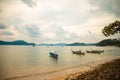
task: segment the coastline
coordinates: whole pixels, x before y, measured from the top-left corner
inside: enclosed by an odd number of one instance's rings
[[[22,80],[20,79],[25,80],[65,80],[66,78],[70,78],[70,79],[74,78],[79,75],[83,73],[91,71],[98,67],[102,64],[104,64],[108,62],[114,61],[116,59],[120,59],[119,55],[118,57],[108,58],[105,59],[101,61],[97,62],[92,62],[87,65],[82,66],[80,65],[67,68],[60,69],[53,71],[41,74],[38,73],[38,74],[29,75],[25,76],[18,76],[5,79],[6,80]]]
[[[73,74],[68,76],[65,80],[119,80],[120,78],[120,58],[115,58],[117,59],[113,59],[102,64],[95,66],[97,67],[92,67],[94,68],[90,70],[85,72],[79,73],[81,72]]]

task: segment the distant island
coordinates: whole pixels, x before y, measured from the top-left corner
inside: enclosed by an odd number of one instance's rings
[[[12,42],[6,41],[0,41],[0,45],[35,45],[35,43],[29,43],[23,40],[18,40],[14,41],[10,41]]]
[[[66,44],[66,46],[86,46],[86,44],[84,43],[74,42],[76,43]]]
[[[84,43],[76,42],[68,44],[66,43],[61,43],[51,44],[42,43],[37,45],[42,46],[119,46],[120,48],[120,41],[116,39],[105,39],[101,41],[96,43]],[[0,41],[0,45],[31,45],[35,46],[37,44],[33,43],[29,43],[23,40],[18,40],[14,41],[10,41],[12,42],[6,41]]]
[[[120,41],[116,39],[105,39],[101,41],[96,43],[83,43],[77,42],[71,43],[69,44],[65,43],[51,44],[47,44],[43,43],[38,45],[41,46],[120,46]]]
[[[114,39],[106,39],[104,40],[103,40],[97,43],[96,45],[99,46],[119,46],[120,48],[120,40]]]
[[[48,44],[44,43],[38,45],[40,46],[96,46],[96,43],[89,43],[85,44],[87,43],[73,42],[75,43],[66,44],[68,43],[60,43],[52,44]]]

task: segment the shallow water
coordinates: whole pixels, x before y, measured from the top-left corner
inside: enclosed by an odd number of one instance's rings
[[[44,46],[38,46],[34,47],[30,46],[0,46],[0,66],[1,64],[0,71],[0,78],[3,79],[7,79],[16,78],[16,80],[20,77],[18,76],[24,76],[28,77],[32,75],[38,74],[39,75],[41,74],[50,72],[64,69],[66,68],[75,66],[80,65],[82,66],[87,65],[92,62],[97,62],[114,57],[119,56],[120,56],[120,48],[116,47],[104,47],[86,46],[67,46],[63,47],[57,46],[48,47]],[[104,53],[99,54],[95,54],[85,53],[85,55],[80,55],[72,54],[71,49],[74,50],[81,50],[85,52],[86,49],[95,49],[104,50]],[[55,59],[51,57],[50,58],[49,51],[53,51],[58,53],[58,59]]]

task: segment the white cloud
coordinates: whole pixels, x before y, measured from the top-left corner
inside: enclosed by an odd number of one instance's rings
[[[117,19],[119,19],[119,17],[116,18],[116,17],[119,12],[117,9],[120,6],[116,3],[119,2],[118,0],[112,4],[111,1],[113,0],[108,1],[104,1],[106,2],[102,4],[102,1],[97,1],[93,0],[87,1],[89,0],[20,0],[22,1],[15,0],[17,1],[13,0],[9,1],[9,2],[5,0],[6,1],[1,1],[0,6],[0,10],[2,10],[4,12],[0,14],[0,23],[5,25],[7,26],[5,29],[6,32],[12,32],[14,35],[9,36],[7,35],[0,34],[2,37],[1,39],[7,40],[9,39],[14,40],[22,38],[23,39],[29,41],[41,42],[45,42],[49,43],[50,42],[72,42],[76,41],[83,42],[97,42],[95,41],[101,40],[105,38],[101,32],[101,29],[106,25],[107,25]],[[107,3],[111,4],[110,7],[112,7],[111,9],[107,7]],[[1,30],[0,32],[4,32],[4,30]],[[93,6],[92,4],[93,2]]]

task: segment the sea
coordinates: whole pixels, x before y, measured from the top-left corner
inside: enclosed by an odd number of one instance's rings
[[[91,46],[62,46],[64,47],[58,46],[48,46],[50,47],[44,46],[34,46],[36,47],[30,46],[21,46],[9,45],[11,46],[6,45],[2,45],[1,47],[0,45],[0,80],[21,80],[27,77],[29,77],[35,75],[45,75],[49,73],[50,74],[53,72],[63,70],[76,66],[85,66],[91,63],[99,63],[99,61],[103,61],[107,59],[118,57],[120,56],[120,48],[118,47],[113,47],[109,46],[105,47]],[[87,53],[86,50],[92,50],[90,49],[99,50],[104,50],[104,52],[100,54]],[[83,55],[73,54],[71,50],[80,50],[86,53]],[[58,54],[58,58],[55,58],[51,57],[49,53],[50,51],[54,52]]]

